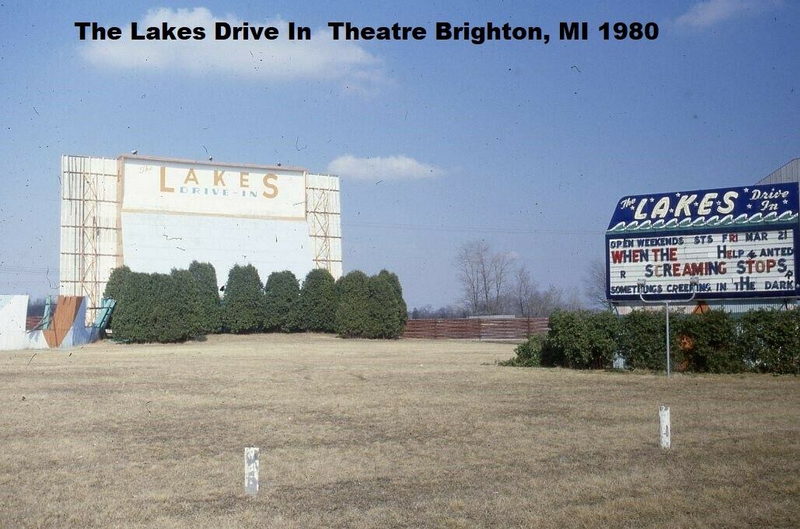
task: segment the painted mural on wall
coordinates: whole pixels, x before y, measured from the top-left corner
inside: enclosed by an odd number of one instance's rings
[[[34,329],[26,330],[26,320],[29,297],[25,295],[0,295],[0,350],[37,349],[66,349],[87,344],[98,340],[108,321],[115,304],[114,300],[103,300],[98,316],[94,324],[88,326],[84,325],[88,299],[82,296],[58,296],[53,305],[48,301],[45,307],[45,313],[39,324]],[[56,310],[50,310],[54,304]]]
[[[606,233],[607,297],[613,301],[639,300],[642,293],[648,299],[685,299],[693,293],[700,299],[785,298],[799,296],[800,288],[797,278],[798,200],[798,183],[688,191],[623,197],[618,203]],[[691,277],[699,278],[696,286],[691,284]]]

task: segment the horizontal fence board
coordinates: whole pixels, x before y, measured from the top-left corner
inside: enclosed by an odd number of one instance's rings
[[[528,318],[480,319],[408,319],[403,336],[405,338],[423,338],[432,339],[445,338],[468,339],[523,339],[533,334],[542,334],[547,332],[549,323],[548,318]]]

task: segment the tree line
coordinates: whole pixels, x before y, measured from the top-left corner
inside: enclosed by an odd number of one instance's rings
[[[336,280],[324,269],[312,269],[301,284],[291,271],[272,272],[262,284],[257,268],[251,265],[235,265],[230,271],[221,297],[213,264],[193,261],[187,270],[175,269],[169,274],[132,272],[127,266],[113,270],[103,296],[117,301],[110,325],[115,340],[127,342],[178,342],[213,333],[302,332],[334,333],[346,338],[397,338],[402,334],[407,317],[401,284],[396,274],[385,270],[371,277],[356,270]]]
[[[567,292],[552,285],[546,288],[540,288],[525,265],[517,265],[514,253],[496,251],[484,240],[475,240],[462,245],[457,252],[454,263],[461,289],[461,299],[455,304],[437,308],[431,306],[415,307],[411,313],[412,319],[457,318],[486,315],[513,315],[521,317],[546,317],[557,310],[577,310],[583,308],[584,304],[577,293],[573,291]]]

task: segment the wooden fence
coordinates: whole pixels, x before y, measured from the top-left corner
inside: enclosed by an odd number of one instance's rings
[[[547,333],[549,322],[548,318],[535,318],[471,319],[408,319],[403,336],[405,338],[426,338],[430,339],[447,338],[474,339],[523,339],[532,334]]]

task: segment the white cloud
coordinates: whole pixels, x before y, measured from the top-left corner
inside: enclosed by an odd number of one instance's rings
[[[752,12],[756,12],[779,6],[783,2],[780,0],[705,0],[695,4],[685,13],[676,19],[676,24],[697,28],[708,27],[723,21]]]
[[[435,177],[445,174],[443,170],[435,166],[420,162],[412,158],[402,155],[383,157],[370,157],[362,158],[346,154],[331,161],[328,165],[327,170],[332,173],[347,178],[358,180],[399,180],[418,179]]]
[[[214,40],[215,22],[225,22],[239,27],[243,22],[233,15],[215,16],[205,7],[190,9],[178,9],[162,8],[149,10],[139,23],[139,35],[149,26],[161,26],[164,21],[173,26],[202,27],[206,31],[204,40],[164,41],[131,40],[129,24],[122,25],[123,37],[116,41],[91,41],[82,46],[81,52],[84,58],[94,65],[124,69],[145,69],[188,73],[222,78],[226,76],[245,77],[273,81],[302,80],[324,80],[335,81],[356,89],[368,90],[385,81],[381,60],[354,43],[331,40],[329,31],[321,29],[312,30],[311,40],[291,41],[287,38],[288,22],[279,18],[247,22],[252,26],[274,26],[280,29],[280,36],[275,40]]]

